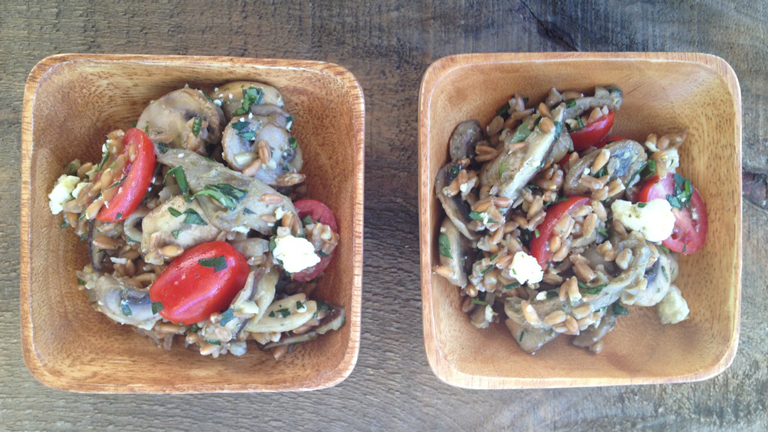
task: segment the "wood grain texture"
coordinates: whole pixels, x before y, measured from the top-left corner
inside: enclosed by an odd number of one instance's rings
[[[372,2],[221,2],[212,10],[208,1],[116,2],[93,3],[77,0],[65,2],[6,2],[0,15],[0,85],[5,103],[0,105],[0,185],[0,251],[0,321],[0,430],[180,430],[227,426],[232,429],[347,430],[593,430],[762,431],[768,428],[768,348],[765,321],[768,308],[768,249],[768,212],[746,202],[743,208],[744,249],[742,328],[737,356],[727,372],[711,380],[690,384],[562,390],[472,391],[448,387],[432,374],[424,353],[422,338],[418,242],[417,167],[417,107],[419,82],[429,63],[446,55],[470,52],[561,51],[575,48],[584,51],[680,51],[713,53],[726,59],[734,68],[742,86],[744,114],[743,169],[766,169],[768,101],[766,3],[714,0],[697,2],[677,1],[662,5],[647,1],[514,1],[428,0],[422,3],[394,0]],[[361,351],[355,371],[338,387],[311,393],[259,395],[235,394],[169,396],[155,395],[118,396],[74,394],[51,390],[36,381],[24,366],[20,345],[19,314],[19,264],[20,134],[22,95],[26,75],[41,58],[63,52],[220,55],[325,60],[347,67],[362,84],[366,99],[366,218]]]
[[[507,53],[503,54],[471,54],[446,57],[433,64],[426,73],[420,91],[419,116],[419,183],[422,296],[426,351],[431,367],[442,380],[461,387],[483,389],[568,387],[686,382],[707,379],[723,371],[733,361],[739,332],[741,252],[741,107],[739,87],[732,69],[717,56],[684,53]],[[532,356],[517,349],[503,321],[483,330],[475,329],[461,310],[460,290],[432,272],[439,263],[436,239],[445,213],[437,200],[435,182],[438,171],[449,162],[448,140],[458,123],[473,118],[486,125],[515,90],[534,102],[544,100],[551,88],[588,90],[596,85],[615,85],[624,90],[624,100],[611,133],[641,141],[651,132],[662,134],[683,130],[689,131],[681,152],[681,172],[695,183],[706,201],[710,226],[705,250],[680,259],[680,276],[676,281],[693,312],[687,321],[674,326],[662,326],[652,308],[631,307],[629,316],[619,320],[599,356],[571,346],[568,337],[559,337]]]

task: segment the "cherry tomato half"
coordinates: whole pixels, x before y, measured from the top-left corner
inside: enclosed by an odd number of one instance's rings
[[[531,240],[530,249],[531,255],[538,260],[543,269],[546,269],[547,265],[553,254],[549,251],[549,241],[553,235],[554,228],[563,216],[569,214],[578,207],[590,203],[590,198],[581,196],[574,196],[565,201],[556,204],[547,209],[545,220],[538,226],[539,236],[535,237]]]
[[[326,205],[319,201],[311,199],[303,199],[293,203],[297,210],[299,215],[302,219],[307,216],[310,216],[314,222],[320,222],[330,227],[333,232],[338,233],[338,226],[332,211]],[[319,276],[329,265],[334,255],[332,252],[330,256],[321,256],[320,262],[313,267],[304,270],[293,275],[293,279],[300,282],[305,282],[313,279]]]
[[[614,113],[609,111],[609,114],[587,124],[584,128],[570,133],[570,136],[573,142],[574,151],[582,151],[601,142],[608,134],[614,123]]]
[[[698,191],[691,185],[692,191],[690,202],[681,209],[672,207],[672,211],[677,219],[671,236],[662,242],[670,250],[688,255],[700,250],[705,245],[708,229],[708,216],[706,206]],[[668,174],[665,178],[660,180],[658,176],[654,176],[648,179],[638,195],[638,200],[643,203],[655,199],[667,199],[667,196],[675,194],[675,180],[673,174]]]
[[[151,286],[149,294],[153,303],[158,302],[162,304],[161,316],[173,322],[190,325],[209,318],[211,314],[225,310],[243,287],[248,277],[249,267],[245,258],[231,244],[221,241],[214,241],[198,245],[186,251],[167,266]]]
[[[138,207],[145,196],[152,181],[156,165],[156,158],[153,144],[145,133],[136,127],[125,132],[123,139],[124,150],[123,154],[127,155],[132,145],[136,151],[135,161],[127,163],[121,174],[112,176],[116,182],[122,179],[122,183],[118,186],[112,186],[119,188],[117,192],[101,209],[95,219],[104,222],[118,222],[125,219]]]

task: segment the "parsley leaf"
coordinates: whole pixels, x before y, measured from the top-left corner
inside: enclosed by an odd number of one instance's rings
[[[247,89],[243,89],[243,101],[240,107],[232,113],[236,116],[248,114],[251,105],[256,105],[260,104],[263,98],[263,91],[259,88],[254,87],[250,87]]]
[[[227,268],[227,262],[225,256],[216,256],[218,257],[202,259],[198,260],[198,264],[204,267],[214,268],[214,274]]]
[[[193,124],[192,132],[195,137],[198,137],[202,126],[202,117],[195,117]]]
[[[439,236],[439,250],[441,255],[450,259],[453,258],[450,252],[451,251],[451,247],[449,238],[447,234],[441,233]]]
[[[170,214],[174,217],[178,217],[182,215],[182,212],[181,212],[174,208],[173,207],[169,207],[168,210]]]
[[[187,202],[191,201],[191,198],[189,196],[189,188],[186,177],[182,166],[178,166],[169,170],[163,180],[164,183],[169,175],[173,175],[179,187]]]
[[[224,207],[231,211],[236,209],[238,203],[249,193],[245,190],[239,189],[231,185],[224,183],[220,184],[216,184],[208,185],[203,189],[193,195],[193,198],[199,196],[207,196],[216,200]]]
[[[578,281],[578,287],[583,290],[584,294],[594,295],[598,294],[608,285],[606,284],[598,285],[594,286],[590,286],[580,281]]]
[[[158,301],[159,302],[152,302],[152,306],[151,307],[153,315],[158,313],[164,309],[164,307],[162,303]]]
[[[617,302],[612,304],[612,309],[613,315],[627,315],[629,314],[628,310]]]
[[[508,162],[503,162],[499,170],[499,177],[501,180],[503,173],[508,165]]]
[[[129,305],[126,300],[122,300],[121,303],[121,311],[124,316],[128,317],[132,316],[132,311]]]
[[[296,149],[298,145],[297,143],[297,139],[294,137],[290,137],[289,140],[289,142],[291,149]]]
[[[471,304],[486,306],[488,305],[488,303],[484,301],[480,300],[476,298],[472,298],[470,301]]]
[[[179,237],[178,236],[181,230],[179,229],[180,230],[176,230],[172,231],[172,235],[175,239]]]
[[[200,214],[193,209],[189,208],[182,214],[186,215],[186,216],[183,222],[184,223],[199,225],[206,226],[207,224],[202,218]]]
[[[221,315],[219,323],[222,326],[224,326],[235,318],[233,310],[231,309],[232,308],[228,309]]]

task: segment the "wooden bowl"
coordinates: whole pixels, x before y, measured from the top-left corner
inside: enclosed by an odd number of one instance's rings
[[[23,104],[21,222],[21,312],[23,353],[29,370],[45,385],[63,390],[108,393],[162,393],[307,390],[330,387],[347,378],[357,361],[360,333],[363,217],[364,105],[362,89],[352,74],[342,67],[324,62],[216,57],[106,55],[56,55],[43,60],[34,67],[27,81]],[[335,258],[313,297],[345,306],[348,320],[341,329],[296,347],[295,352],[275,362],[271,355],[251,345],[243,357],[226,356],[214,359],[184,348],[181,340],[168,352],[93,310],[84,293],[78,291],[74,272],[88,262],[86,246],[68,229],[60,229],[61,217],[50,215],[47,196],[64,165],[73,159],[97,161],[107,133],[116,128],[128,129],[150,101],[185,85],[211,87],[236,80],[255,80],[273,85],[282,92],[288,110],[296,119],[293,129],[303,149],[310,196],[326,203],[334,211],[340,228],[340,243]]]
[[[489,389],[594,386],[685,382],[711,378],[730,366],[737,349],[740,315],[741,230],[741,102],[738,81],[729,64],[717,57],[701,54],[675,53],[509,53],[448,56],[437,61],[426,71],[420,91],[419,128],[419,187],[421,266],[424,336],[428,360],[435,374],[445,382],[460,387]],[[434,193],[435,174],[448,160],[447,139],[456,125],[466,119],[476,119],[485,125],[495,116],[495,111],[516,92],[535,101],[542,100],[550,88],[590,90],[596,85],[617,85],[625,91],[625,101],[617,114],[613,133],[642,141],[650,132],[664,133],[687,129],[690,133],[681,151],[681,173],[691,178],[705,200],[709,211],[709,236],[704,250],[680,259],[681,274],[677,282],[691,309],[690,318],[678,325],[661,325],[653,308],[629,307],[630,315],[620,319],[614,331],[607,336],[603,353],[599,355],[571,346],[569,337],[560,337],[532,356],[521,351],[502,322],[478,331],[460,310],[459,289],[431,272],[438,261],[436,239],[444,213]]]

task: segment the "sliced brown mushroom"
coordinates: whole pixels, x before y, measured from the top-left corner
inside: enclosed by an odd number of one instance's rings
[[[525,138],[526,146],[519,148],[512,143],[505,143],[503,148],[495,159],[484,165],[480,173],[481,185],[498,185],[499,195],[515,201],[519,196],[522,189],[541,169],[550,155],[555,141],[564,128],[563,121],[564,104],[560,104],[552,113],[552,118],[550,123],[554,122],[554,126],[549,130],[542,130],[540,126],[541,122],[537,123],[532,132]]]
[[[213,225],[199,204],[194,200],[189,203],[180,195],[170,199],[149,212],[143,219],[141,223],[142,230],[141,245],[142,254],[146,254],[153,250],[153,240],[156,246],[175,245],[187,250],[196,245],[216,239],[222,230]]]
[[[567,102],[567,108],[564,114],[564,119],[572,119],[591,109],[606,106],[612,111],[618,110],[623,102],[623,92],[619,88],[611,86],[605,87],[596,86],[594,96],[584,97],[572,100]]]
[[[484,139],[484,132],[479,122],[475,120],[466,120],[458,125],[452,133],[449,142],[449,148],[451,160],[455,162],[463,158],[467,158],[473,161],[476,155],[475,148],[478,142]]]
[[[313,340],[322,335],[328,332],[337,330],[345,324],[346,320],[345,308],[335,305],[328,305],[326,306],[332,308],[331,312],[326,315],[314,329],[306,333],[299,335],[280,338],[280,341],[270,343],[264,346],[264,349],[269,349],[284,345],[291,345],[305,342]],[[322,307],[320,302],[318,300],[318,308]]]
[[[530,354],[534,354],[536,352],[547,343],[555,338],[558,334],[553,330],[546,330],[530,328],[527,328],[511,319],[507,319],[505,323],[510,332],[517,343],[522,350]]]
[[[274,87],[263,83],[247,81],[238,81],[225,84],[209,92],[208,96],[219,103],[228,121],[234,117],[252,112],[255,106],[266,105],[272,105],[281,108],[284,104],[281,93]],[[247,96],[250,89],[257,89],[259,94],[254,102],[253,97],[247,99],[247,103],[243,105],[244,97],[244,92]]]
[[[447,280],[452,284],[464,288],[467,284],[467,262],[466,256],[469,249],[468,239],[462,235],[453,223],[450,218],[445,218],[441,226],[438,239],[440,247],[439,250],[441,265],[449,267],[451,271],[452,277]]]
[[[458,175],[462,168],[459,164],[449,163],[439,170],[435,182],[435,192],[442,205],[444,210],[457,229],[465,236],[470,239],[474,239],[475,236],[468,226],[472,221],[470,217],[471,209],[469,203],[461,198],[460,194],[451,196],[447,192],[447,188]]]
[[[137,128],[148,131],[150,135],[160,137],[157,140],[172,147],[188,149],[204,155],[208,154],[207,146],[219,143],[225,123],[224,115],[221,109],[207,98],[201,91],[188,88],[183,88],[171,92],[156,100],[151,102],[142,113],[137,123]]]
[[[127,284],[122,280],[110,275],[100,275],[92,289],[86,291],[95,309],[118,323],[136,326],[148,330],[152,328],[155,322],[162,317],[152,312],[152,302],[149,296],[149,289],[140,289]]]
[[[234,170],[243,171],[259,158],[260,153],[259,148],[261,142],[268,144],[269,156],[267,161],[262,160],[260,168],[253,174],[254,177],[270,185],[277,186],[279,177],[285,174],[299,172],[303,165],[302,153],[297,141],[293,139],[286,128],[286,115],[281,111],[273,111],[269,116],[255,116],[251,114],[234,118],[227,126],[224,132],[222,141],[223,157]]]
[[[646,163],[647,157],[643,147],[637,142],[630,140],[622,140],[607,145],[603,148],[611,153],[607,165],[607,170],[610,174],[609,182],[618,178],[625,186],[639,178],[639,172]],[[600,152],[593,151],[583,157],[569,169],[565,176],[564,189],[565,194],[569,196],[586,194],[590,192],[589,187],[581,183],[582,177],[590,172],[590,168]]]
[[[589,347],[604,338],[615,326],[616,318],[610,310],[612,308],[607,308],[609,309],[603,317],[598,325],[585,330],[575,337],[572,343],[578,347]]]
[[[648,307],[653,306],[662,301],[667,294],[671,285],[675,280],[678,274],[678,267],[676,258],[670,254],[661,251],[655,263],[646,270],[645,275],[647,282],[647,287],[636,296],[633,305]]]

